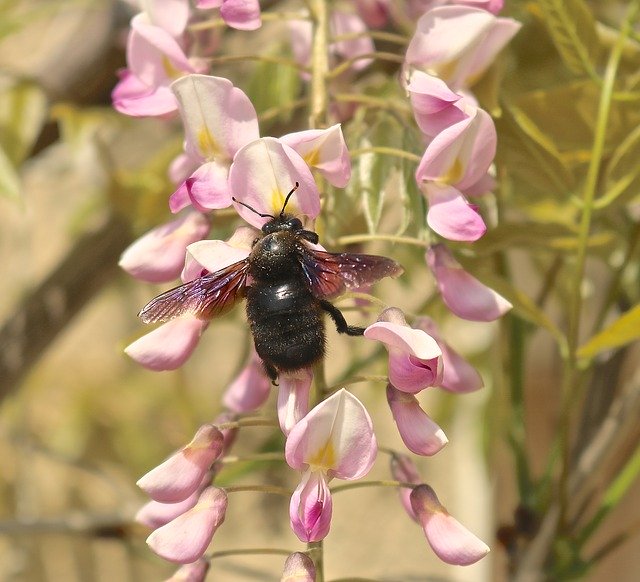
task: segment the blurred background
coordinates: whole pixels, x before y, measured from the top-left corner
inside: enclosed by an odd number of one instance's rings
[[[131,520],[145,500],[134,481],[188,441],[200,424],[212,421],[220,411],[220,394],[245,362],[248,332],[242,308],[211,324],[194,357],[179,371],[156,373],[142,369],[123,355],[123,348],[145,332],[135,316],[141,306],[163,288],[137,282],[118,269],[116,260],[133,239],[170,216],[166,199],[173,188],[166,176],[167,163],[182,149],[180,122],[126,118],[110,108],[110,93],[124,64],[124,44],[132,6],[113,0],[0,1],[0,191],[0,386],[0,582],[106,581],[141,582],[167,579],[175,568],[156,557],[143,543],[149,532]],[[456,321],[435,307],[445,338],[479,368],[486,382],[484,391],[455,398],[432,392],[421,401],[447,433],[451,444],[435,458],[416,460],[423,474],[452,514],[493,547],[489,558],[469,568],[451,568],[439,562],[428,547],[420,528],[408,519],[392,489],[357,489],[336,495],[332,531],[325,544],[327,578],[358,576],[398,582],[506,580],[504,551],[496,539],[497,527],[511,523],[517,503],[513,459],[505,440],[504,419],[509,415],[498,325]],[[251,493],[233,494],[225,523],[214,539],[213,550],[254,547],[301,548],[289,529],[287,500]],[[540,472],[545,465],[554,431],[559,362],[548,334],[539,330],[527,345],[525,385],[531,462]],[[410,281],[383,283],[376,293],[410,312],[419,309],[433,284],[418,251],[387,245],[367,246],[367,251],[391,254],[411,271]],[[208,579],[227,582],[280,579],[281,556],[216,559]],[[611,554],[585,580],[634,582],[640,578],[640,557],[637,537]],[[352,390],[371,410],[380,445],[402,448],[380,384],[357,384]],[[264,482],[295,486],[298,476],[281,463],[232,465],[220,475],[220,484]],[[340,338],[330,331],[327,372],[329,384],[342,377],[354,356],[376,355],[375,348],[356,338]],[[593,543],[639,520],[640,492],[637,482]],[[265,429],[253,428],[242,432],[233,453],[278,450],[283,444]],[[237,68],[220,70],[256,99],[265,91],[265,71]],[[556,77],[557,60],[549,46],[542,43],[529,53],[532,78]],[[514,49],[519,59],[535,42],[536,24],[529,21]],[[294,120],[278,119],[261,127],[264,135],[279,135],[295,127]],[[525,265],[516,273],[521,289],[538,289],[542,283]],[[229,217],[217,220],[211,238],[226,238],[236,223]],[[371,478],[388,478],[387,457],[381,454]],[[242,44],[245,55],[247,37],[233,32],[225,42]],[[534,82],[522,74],[511,82],[516,88]],[[275,414],[274,395],[264,408],[265,414]],[[385,373],[383,357],[370,373]],[[265,37],[254,36],[251,41],[258,48]],[[350,314],[364,322],[372,315]],[[277,37],[270,22],[269,39]],[[270,81],[294,83],[288,77]]]

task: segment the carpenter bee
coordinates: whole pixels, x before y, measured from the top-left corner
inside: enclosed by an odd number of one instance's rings
[[[348,325],[341,311],[328,300],[352,289],[367,285],[387,276],[398,277],[402,272],[402,267],[391,259],[375,255],[325,252],[313,247],[320,241],[316,232],[305,230],[300,219],[285,212],[288,201],[298,187],[297,183],[285,198],[281,212],[276,216],[261,213],[234,198],[236,202],[262,217],[271,219],[262,226],[262,233],[254,242],[247,258],[213,273],[208,273],[159,295],[145,306],[138,315],[144,323],[166,321],[188,313],[207,320],[226,312],[239,299],[246,298],[246,311],[256,350],[269,377],[274,384],[279,373],[295,371],[313,365],[325,355],[324,311],[330,315],[339,333],[355,336],[364,334],[364,328]]]

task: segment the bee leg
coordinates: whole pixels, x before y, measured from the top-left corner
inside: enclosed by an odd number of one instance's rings
[[[278,372],[276,368],[271,364],[263,360],[262,362],[265,371],[267,375],[271,380],[272,385],[279,386],[277,382],[278,376]]]
[[[340,310],[327,300],[320,300],[319,303],[321,308],[328,313],[334,322],[339,333],[344,333],[351,336],[360,336],[364,334],[365,328],[356,326],[349,326]]]

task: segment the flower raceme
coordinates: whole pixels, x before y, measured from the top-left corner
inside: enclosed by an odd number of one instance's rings
[[[329,532],[332,510],[332,501],[328,483],[334,477],[347,480],[359,479],[368,473],[376,458],[377,444],[368,412],[359,400],[346,390],[342,389],[319,404],[294,426],[287,438],[285,452],[287,462],[292,468],[303,471],[302,480],[292,496],[290,506],[290,517],[292,529],[301,541],[310,542],[322,540]]]

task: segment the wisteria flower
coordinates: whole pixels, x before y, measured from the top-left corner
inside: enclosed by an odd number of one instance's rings
[[[241,30],[255,30],[261,26],[261,16],[259,0],[198,0],[196,7],[202,9],[219,8],[221,17],[227,25],[233,28]]]
[[[417,29],[408,47],[405,59],[405,73],[407,78],[413,69],[421,70],[440,78],[454,91],[464,87],[468,87],[478,80],[502,49],[518,31],[521,24],[513,19],[497,17],[489,11],[465,6],[441,6],[429,10],[418,20]]]
[[[407,455],[393,454],[390,461],[390,468],[393,478],[400,482],[409,483],[417,485],[423,482],[423,481],[414,463]],[[411,503],[410,496],[413,489],[406,487],[399,487],[398,491],[401,503],[406,512],[411,519],[418,522],[417,516],[413,510]]]
[[[186,249],[189,244],[201,240],[206,237],[210,229],[210,220],[205,216],[196,212],[189,212],[183,216],[166,224],[156,227],[137,240],[124,251],[119,262],[119,266],[134,277],[152,283],[167,282],[177,278],[183,269]]]
[[[432,456],[439,452],[448,442],[446,435],[439,425],[435,422],[423,411],[414,395],[409,393],[398,390],[390,383],[387,387],[387,399],[395,422],[402,440],[409,450],[416,454],[424,456]]]
[[[377,445],[370,417],[362,403],[343,388],[316,406],[291,431],[287,439],[285,453],[287,462],[292,468],[304,471],[301,482],[291,498],[290,517],[293,530],[302,542],[318,541],[326,536],[330,527],[332,504],[328,483],[334,477],[349,480],[361,478],[370,471],[377,453]]]
[[[477,279],[465,271],[455,259],[450,251],[443,245],[434,245],[427,250],[426,257],[427,262],[434,276],[443,301],[454,314],[463,319],[474,321],[492,321],[500,317],[512,308],[512,304],[496,292],[483,284]]]
[[[423,329],[436,340],[442,351],[443,373],[439,386],[451,392],[461,394],[475,391],[483,388],[483,381],[478,371],[446,342],[442,338],[434,321],[427,317],[423,316],[416,319],[414,326],[419,329]]]
[[[244,413],[256,410],[262,406],[269,396],[271,384],[269,378],[266,376],[262,362],[253,348],[252,350],[247,364],[227,388],[223,396],[222,402],[230,410],[237,413]]]
[[[315,582],[316,578],[316,569],[314,563],[308,555],[300,552],[296,552],[287,557],[280,582]]]
[[[440,559],[449,564],[458,565],[470,565],[481,559],[490,551],[489,547],[450,515],[442,505],[434,491],[431,487],[425,484],[415,487],[410,496],[412,507],[423,529],[429,545]]]
[[[201,484],[205,475],[213,463],[222,454],[224,439],[223,435],[214,425],[209,424],[201,426],[191,442],[138,480],[137,485],[142,489],[154,500],[163,503],[175,503],[186,500]]]
[[[367,339],[381,341],[387,349],[389,354],[389,378],[392,384],[399,390],[410,393],[416,393],[430,386],[437,385],[442,377],[442,353],[436,341],[422,330],[414,329],[408,325],[401,310],[394,308],[388,308],[379,315],[377,322],[371,325],[365,330],[364,335]]]
[[[209,545],[215,532],[224,521],[228,501],[226,492],[222,489],[211,486],[203,490],[195,506],[165,525],[153,531],[147,539],[147,543],[153,551],[161,557],[169,561],[184,564],[190,564],[201,558]]]
[[[279,424],[283,433],[287,436],[293,427],[309,412],[309,397],[313,375],[311,368],[304,368],[294,372],[280,373],[278,380],[279,384],[277,404]]]
[[[173,575],[173,576],[164,582],[204,582],[205,579],[210,566],[209,561],[205,559],[200,559],[195,562],[181,566]]]

